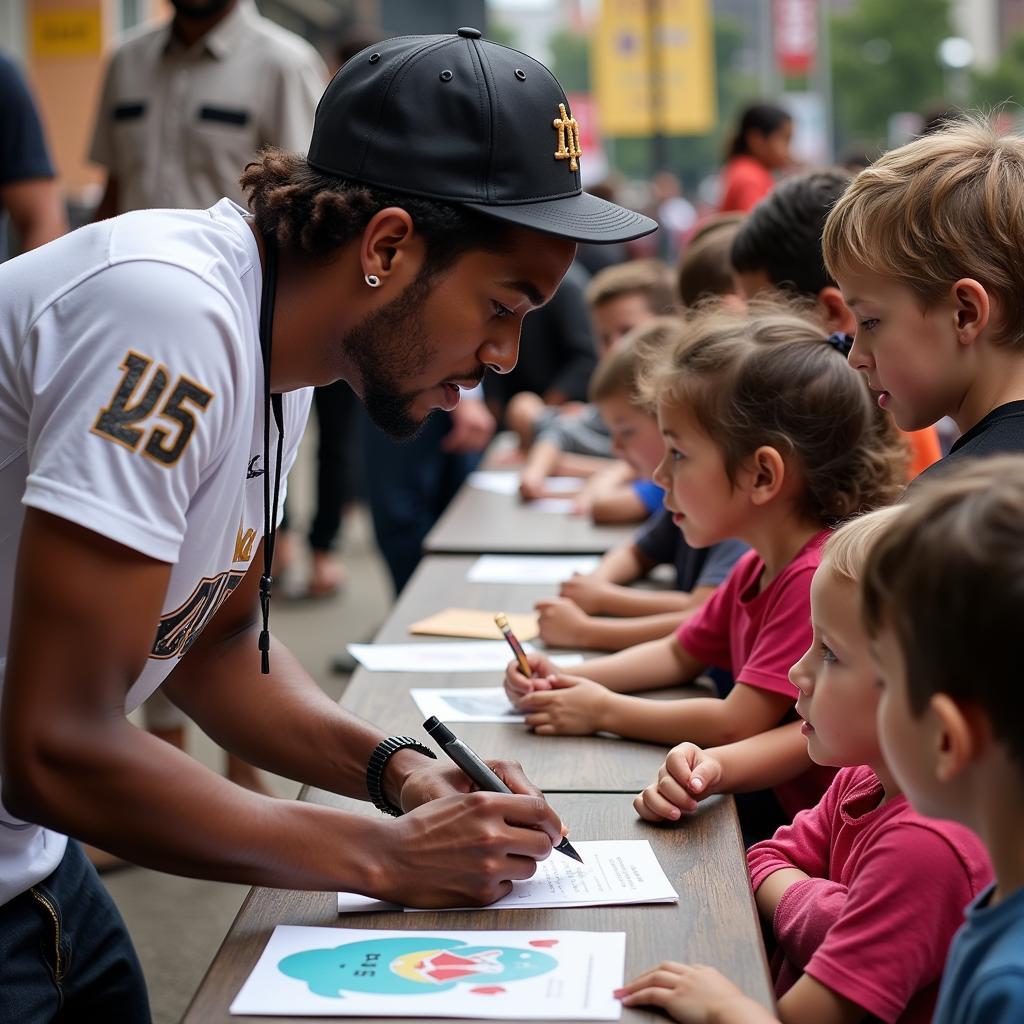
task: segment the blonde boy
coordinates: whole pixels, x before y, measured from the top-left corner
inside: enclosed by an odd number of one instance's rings
[[[945,970],[933,1024],[1007,1024],[1024,1020],[1024,692],[1020,680],[1020,630],[1024,615],[1024,456],[1000,456],[961,466],[915,490],[905,510],[872,548],[863,582],[864,617],[881,686],[878,720],[880,741],[886,761],[913,806],[922,814],[963,822],[983,839],[993,864],[997,881],[966,908],[966,922],[954,939]]]
[[[858,323],[850,363],[865,374],[880,403],[904,430],[918,430],[949,414],[962,432],[949,455],[931,470],[968,456],[1024,450],[1024,201],[1024,139],[1000,136],[981,119],[970,119],[890,152],[859,174],[831,211],[822,234],[825,263]]]

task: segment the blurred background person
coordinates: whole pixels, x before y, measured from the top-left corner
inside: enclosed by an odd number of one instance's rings
[[[793,134],[793,123],[791,115],[781,107],[770,103],[757,103],[746,106],[739,119],[737,129],[727,150],[727,160],[722,172],[722,193],[719,207],[721,212],[749,211],[774,188],[776,174],[790,166],[792,160],[790,148]]]
[[[6,55],[0,54],[0,261],[10,248],[11,254],[32,249],[54,239],[67,231],[68,223],[55,174],[48,151],[41,122],[29,88],[18,67]],[[13,228],[17,244],[12,244],[4,238],[7,218]]]

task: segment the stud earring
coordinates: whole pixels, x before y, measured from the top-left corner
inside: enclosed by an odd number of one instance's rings
[[[372,274],[366,274],[364,278],[367,285],[372,288],[376,288],[380,286],[381,282],[380,278],[376,275]]]

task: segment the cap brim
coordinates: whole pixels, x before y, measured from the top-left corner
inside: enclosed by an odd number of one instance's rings
[[[576,241],[596,244],[623,242],[641,237],[656,230],[659,224],[650,218],[582,191],[579,195],[525,204],[493,205],[474,203],[460,204],[488,216],[547,234]]]

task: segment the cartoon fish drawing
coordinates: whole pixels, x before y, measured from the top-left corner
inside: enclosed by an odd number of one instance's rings
[[[471,946],[460,940],[440,937],[412,936],[363,940],[334,947],[304,951],[284,957],[278,964],[278,969],[287,976],[306,982],[312,993],[329,998],[344,998],[344,991],[385,995],[410,995],[449,991],[460,983],[484,983],[469,990],[491,995],[502,990],[496,983],[505,984],[538,976],[554,969],[559,964],[555,956],[529,948]]]

